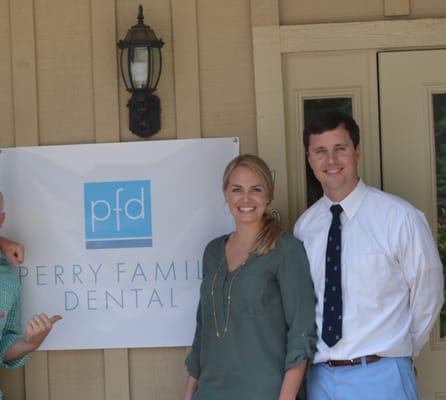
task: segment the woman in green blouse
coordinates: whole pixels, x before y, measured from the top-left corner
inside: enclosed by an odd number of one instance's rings
[[[271,215],[267,208],[273,198],[273,180],[268,166],[258,157],[251,155],[243,155],[235,158],[226,168],[223,178],[224,196],[236,225],[235,231],[211,241],[206,247],[203,259],[203,280],[200,291],[200,300],[197,313],[197,326],[191,351],[186,360],[189,375],[184,394],[184,400],[294,400],[304,377],[307,364],[312,359],[316,343],[314,308],[315,298],[306,255],[302,245],[297,239],[283,233],[278,223]]]

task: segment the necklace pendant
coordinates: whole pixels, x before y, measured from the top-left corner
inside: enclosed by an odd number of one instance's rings
[[[231,304],[231,298],[232,290],[235,279],[244,265],[246,264],[246,260],[241,264],[239,268],[235,271],[230,280],[227,292],[227,298],[226,313],[224,311],[224,304],[223,307],[223,316],[226,314],[226,317],[224,323],[223,331],[220,333],[218,325],[217,316],[217,310],[215,298],[215,286],[218,274],[219,274],[222,268],[225,258],[223,257],[213,277],[210,291],[212,306],[212,312],[215,326],[215,330],[216,336],[219,340],[223,340],[227,334],[230,320]]]

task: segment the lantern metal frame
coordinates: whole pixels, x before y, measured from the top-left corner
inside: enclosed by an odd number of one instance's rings
[[[128,102],[127,106],[129,109],[129,130],[140,137],[148,137],[153,135],[159,131],[161,127],[161,112],[160,99],[154,94],[160,79],[162,68],[162,58],[161,49],[164,45],[163,39],[158,39],[150,26],[144,24],[143,8],[140,4],[137,19],[138,23],[130,28],[124,39],[119,41],[117,45],[121,51],[120,60],[121,74],[126,88],[132,95]],[[135,58],[138,52],[144,55],[146,59],[139,63],[139,71],[136,71],[136,66]],[[134,79],[138,72],[140,81]]]

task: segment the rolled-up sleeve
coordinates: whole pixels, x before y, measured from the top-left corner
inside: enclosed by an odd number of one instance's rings
[[[200,359],[201,337],[201,306],[199,303],[197,311],[196,324],[196,328],[193,343],[191,348],[186,358],[185,362],[189,375],[197,379],[199,378],[200,374]]]
[[[17,293],[13,306],[9,312],[7,313],[6,320],[3,330],[2,335],[0,342],[0,367],[7,369],[14,369],[23,366],[30,357],[30,353],[18,359],[9,361],[4,361],[5,354],[9,347],[18,340],[22,338],[21,332],[20,321],[19,307],[20,301],[20,295],[21,294]],[[14,295],[11,293],[6,294],[9,296]]]
[[[189,375],[197,379],[199,378],[201,372],[200,365],[200,356],[202,344],[202,331],[203,327],[202,316],[201,296],[198,304],[196,316],[196,324],[195,333],[191,349],[190,349],[185,361],[185,364],[187,368]],[[208,265],[210,261],[210,253],[212,253],[212,250],[215,240],[207,245],[203,255],[203,280],[201,284],[202,285],[208,273]],[[200,290],[201,293],[201,287]]]
[[[316,348],[316,341],[317,339],[315,321],[315,295],[308,262],[305,251],[302,244],[295,238],[286,242],[283,259],[278,272],[278,279],[286,322],[288,327],[286,349],[285,370],[300,364],[306,360],[312,361]]]

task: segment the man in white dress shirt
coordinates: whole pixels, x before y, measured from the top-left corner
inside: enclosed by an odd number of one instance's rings
[[[318,330],[317,354],[307,376],[308,396],[310,400],[393,400],[418,398],[412,362],[426,342],[443,303],[443,281],[441,261],[429,227],[423,214],[404,200],[366,185],[358,176],[359,146],[359,129],[355,121],[344,113],[332,110],[318,114],[304,130],[304,142],[309,163],[324,192],[324,196],[308,209],[298,220],[294,229],[295,236],[304,242],[309,260],[317,298],[316,319]],[[327,311],[336,307],[327,305],[327,289],[331,290],[329,263],[331,257],[326,255],[328,231],[333,219],[330,206],[340,204],[340,233],[340,272],[341,292],[338,300],[328,299],[341,309],[337,317],[341,322],[333,340],[327,340],[323,330],[332,331],[332,322],[327,328]]]

